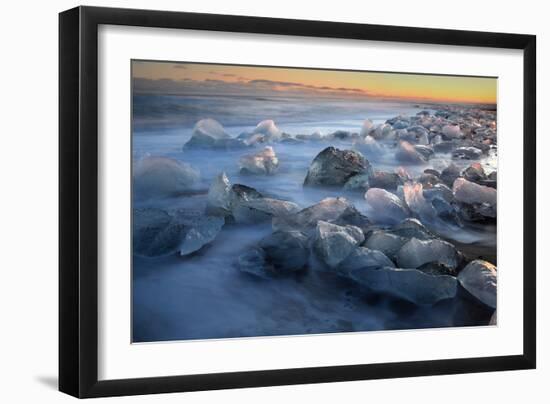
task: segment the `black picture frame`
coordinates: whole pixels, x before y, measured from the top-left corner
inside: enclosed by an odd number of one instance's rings
[[[527,35],[314,21],[158,11],[86,7],[78,7],[59,14],[59,279],[59,391],[81,398],[284,385],[494,371],[535,368],[536,364],[536,107],[536,36]],[[102,24],[148,27],[203,30],[380,41],[518,49],[523,51],[524,176],[523,293],[523,355],[489,357],[289,369],[210,374],[203,374],[100,381],[98,377],[98,140],[98,26]]]

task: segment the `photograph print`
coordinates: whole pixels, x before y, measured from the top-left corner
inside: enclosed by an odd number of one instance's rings
[[[402,330],[451,327],[494,326],[497,322],[497,78],[447,75],[218,64],[171,61],[131,60],[132,87],[132,343]]]

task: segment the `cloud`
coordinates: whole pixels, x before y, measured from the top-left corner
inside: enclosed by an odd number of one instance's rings
[[[300,96],[305,97],[309,96],[332,97],[367,96],[371,96],[370,92],[355,88],[319,86],[287,81],[280,81],[264,79],[259,79],[249,80],[243,77],[231,75],[241,81],[228,81],[217,79],[194,80],[188,78],[183,80],[161,79],[156,80],[141,78],[134,78],[134,90],[139,93],[176,94],[232,95],[265,96]]]

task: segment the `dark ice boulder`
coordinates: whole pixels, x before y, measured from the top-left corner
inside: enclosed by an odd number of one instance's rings
[[[156,157],[146,157],[136,162],[133,169],[133,193],[139,199],[145,199],[153,197],[162,197],[181,194],[189,190],[195,185],[199,178],[199,171],[188,164],[171,158],[154,156]]]
[[[319,221],[314,234],[312,242],[313,250],[319,259],[329,267],[334,269],[360,244],[364,241],[364,233],[357,227],[348,225],[344,226],[337,225],[322,221]]]
[[[304,181],[304,186],[323,187],[342,187],[350,178],[359,174],[364,174],[369,173],[372,169],[369,162],[361,153],[351,150],[340,150],[330,146],[323,150],[315,157],[310,166],[306,177]]]
[[[487,179],[484,169],[480,163],[476,162],[477,163],[473,163],[465,169],[463,170],[462,175],[465,179],[471,182],[480,183]]]
[[[270,220],[274,217],[285,216],[297,213],[300,209],[298,205],[292,202],[264,197],[258,197],[256,198],[237,198],[233,200],[231,212],[236,223],[244,223],[251,224]]]
[[[367,203],[368,213],[369,217],[380,223],[394,224],[398,223],[409,216],[409,212],[399,197],[392,193],[380,188],[371,188],[365,193],[365,198]]]
[[[474,160],[478,159],[480,158],[482,154],[482,149],[481,151],[478,147],[468,146],[466,147],[459,147],[454,150],[452,154],[453,158],[461,159]]]
[[[451,244],[445,241],[439,239],[423,240],[413,238],[405,243],[396,255],[396,262],[398,266],[409,268],[418,268],[425,264],[432,263],[438,263],[447,267],[453,270],[457,268],[460,262],[460,257],[455,247]]]
[[[424,189],[431,188],[438,184],[442,183],[442,182],[439,177],[430,173],[422,173],[417,179],[418,183],[422,184],[423,188]]]
[[[489,307],[496,309],[497,299],[497,271],[496,267],[487,261],[479,260],[474,260],[467,265],[458,275],[458,280],[463,288],[467,290],[470,294]]]
[[[419,144],[415,145],[414,144],[414,148],[424,159],[425,160],[429,160],[432,156],[434,153],[434,151],[430,146]]]
[[[425,199],[430,202],[436,212],[437,216],[444,220],[456,225],[460,225],[460,220],[457,214],[454,203],[454,196],[452,190],[443,184],[437,184],[433,187],[422,191]]]
[[[343,189],[350,191],[356,191],[365,192],[370,186],[370,174],[359,174],[350,178],[344,185]]]
[[[274,217],[285,216],[296,213],[300,210],[299,206],[292,202],[265,197],[255,189],[241,184],[234,184],[231,188],[231,214],[236,223],[246,223],[251,224],[270,220]]]
[[[276,272],[285,273],[302,270],[306,266],[309,256],[308,239],[306,235],[299,231],[277,231],[261,240],[259,245],[265,252],[266,257]]]
[[[442,300],[455,298],[456,294],[457,283],[456,278],[446,275],[431,275],[416,269],[386,268],[366,270],[359,269],[351,272],[351,277],[360,284],[376,292],[386,294],[409,301],[418,305],[427,306],[432,305]]]
[[[396,191],[399,185],[403,185],[403,179],[396,173],[381,171],[376,170],[369,178],[369,186],[373,188],[379,188],[384,189],[390,191]]]
[[[468,204],[485,204],[496,209],[497,199],[497,191],[493,188],[477,184],[469,181],[464,178],[457,178],[453,185],[453,193],[456,200]]]
[[[338,272],[345,274],[350,274],[352,271],[362,269],[366,270],[387,267],[395,267],[394,263],[382,252],[378,250],[374,250],[366,247],[357,247],[338,265]]]
[[[449,166],[442,170],[440,177],[440,178],[448,187],[452,187],[454,183],[455,180],[461,175],[460,170],[455,164],[451,163]]]

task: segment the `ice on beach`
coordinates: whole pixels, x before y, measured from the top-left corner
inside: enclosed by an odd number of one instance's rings
[[[366,270],[385,267],[395,267],[394,263],[381,251],[372,249],[365,247],[358,247],[352,251],[345,260],[341,262],[338,269],[344,274],[348,274],[352,271],[361,269]]]
[[[322,221],[319,221],[313,238],[313,249],[319,258],[327,265],[331,268],[336,268],[358,245],[364,241],[364,236],[362,230],[352,225],[341,226]]]
[[[421,164],[426,162],[426,160],[422,154],[417,151],[413,145],[406,141],[400,141],[396,149],[395,156],[396,160],[402,163],[407,164]]]
[[[405,202],[409,208],[416,216],[420,218],[422,222],[433,223],[437,217],[436,212],[431,203],[424,198],[423,191],[423,185],[419,183],[414,183],[408,182],[404,184],[403,190]]]
[[[374,127],[374,124],[372,120],[368,119],[366,119],[363,123],[361,129],[360,136],[364,138],[365,137],[370,134],[370,133]]]
[[[231,185],[225,171],[215,177],[211,184],[208,192],[207,205],[207,211],[217,215],[226,216],[230,214],[231,208]]]
[[[442,133],[446,136],[450,138],[458,138],[462,137],[462,133],[459,125],[444,125],[442,129]]]
[[[462,178],[458,178],[454,181],[453,188],[453,192],[456,200],[469,204],[487,204],[491,206],[496,206],[497,200],[497,190],[491,187],[480,185]]]
[[[401,247],[396,256],[396,261],[399,266],[405,268],[418,268],[425,264],[432,263],[437,263],[443,265],[452,270],[456,269],[459,263],[459,257],[456,248],[451,244],[445,241],[438,239],[421,240],[413,238]]]
[[[272,146],[266,146],[263,150],[255,154],[243,156],[239,161],[239,165],[242,173],[249,174],[271,175],[275,173],[279,165],[279,161]]]
[[[399,197],[392,193],[380,188],[371,188],[366,192],[365,197],[367,204],[367,213],[368,217],[379,223],[394,224],[398,223],[409,216],[408,210]]]
[[[458,275],[458,280],[463,287],[472,295],[491,308],[496,308],[497,300],[497,270],[495,266],[488,262],[483,260],[476,260],[469,263]]]
[[[191,139],[183,146],[190,149],[197,148],[230,149],[235,149],[247,147],[247,145],[240,139],[233,138],[227,133],[219,122],[210,118],[206,118],[197,122],[193,130]]]
[[[133,179],[134,195],[139,198],[161,197],[179,194],[189,190],[198,181],[200,176],[199,171],[188,164],[171,158],[154,156],[155,157],[146,157],[137,161],[134,166]]]
[[[226,133],[223,127],[219,122],[215,120],[210,118],[206,118],[201,120],[197,122],[194,128],[193,133],[194,136],[203,136],[212,138],[217,139],[229,138],[231,136]]]
[[[441,300],[454,298],[456,294],[457,284],[456,278],[446,275],[435,275],[427,274],[416,269],[406,269],[385,267],[377,269],[352,271],[351,277],[359,283],[376,292],[392,295],[419,305],[432,305]]]
[[[253,131],[253,134],[259,134],[264,135],[264,141],[277,141],[281,139],[282,133],[278,127],[276,126],[274,121],[269,119],[260,122]]]

